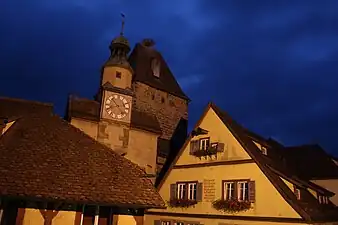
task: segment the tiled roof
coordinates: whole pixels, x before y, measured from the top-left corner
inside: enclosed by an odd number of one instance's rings
[[[87,120],[98,121],[100,120],[100,104],[98,101],[81,98],[73,96],[70,96],[68,100],[67,119],[69,120],[71,117],[87,119]],[[131,127],[146,130],[155,133],[162,133],[160,125],[155,115],[135,110],[137,109],[132,109],[131,120]]]
[[[26,199],[36,199],[65,202],[115,206],[135,208],[152,208],[161,207],[165,205],[162,199],[153,186],[152,182],[146,178],[143,170],[135,164],[116,153],[111,149],[93,139],[57,116],[43,112],[33,114],[21,115],[5,134],[0,137],[0,196],[15,197]]]
[[[155,88],[169,93],[176,96],[189,100],[189,99],[186,95],[182,90],[169,68],[161,54],[156,50],[152,47],[148,47],[138,43],[134,48],[132,52],[129,57],[129,62],[134,71],[133,80],[143,83]],[[155,58],[160,61],[160,77],[153,76],[151,68],[151,61]]]
[[[301,146],[295,146],[291,147],[283,148],[282,155],[285,159],[285,161],[288,166],[292,166],[299,176],[305,179],[309,179],[313,180],[318,179],[338,179],[338,166],[332,161],[333,157],[327,153],[318,145],[303,145]],[[317,165],[315,166],[309,166],[307,165]]]
[[[8,119],[15,118],[19,117],[23,115],[38,113],[43,112],[52,114],[53,110],[53,104],[26,100],[13,98],[3,97],[0,96],[0,118],[6,118]]]
[[[212,108],[218,116],[227,127],[233,135],[246,151],[250,157],[254,160],[262,171],[271,182],[280,194],[294,209],[306,221],[338,221],[338,212],[335,206],[331,203],[327,205],[321,205],[311,193],[306,188],[310,188],[326,196],[331,196],[335,194],[307,180],[297,177],[297,173],[290,168],[286,167],[280,160],[276,160],[263,155],[255,144],[253,143],[252,138],[254,136],[256,140],[263,138],[248,133],[248,131],[235,121],[224,111],[219,108],[213,103],[209,103],[209,104],[200,120],[202,119],[207,111]],[[163,178],[158,184],[158,189],[162,186],[166,178],[189,142],[191,138],[191,134],[185,144],[175,158],[168,169],[167,169]],[[284,182],[280,177],[281,177],[302,188],[302,199],[298,200],[293,192]],[[198,127],[200,122],[198,122],[196,128]]]

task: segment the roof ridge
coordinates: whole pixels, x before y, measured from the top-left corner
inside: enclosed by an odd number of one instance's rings
[[[0,96],[0,100],[4,100],[15,101],[21,102],[34,104],[46,106],[53,106],[53,103],[43,102],[33,100],[29,100],[25,99],[17,98],[10,97]]]
[[[79,95],[70,94],[69,97],[69,99],[79,100],[83,100],[93,102],[95,102],[99,104],[99,102],[94,99],[91,99],[83,97],[77,96]]]

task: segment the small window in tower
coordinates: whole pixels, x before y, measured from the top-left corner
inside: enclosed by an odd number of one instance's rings
[[[121,72],[117,71],[116,72],[116,78],[121,78]]]
[[[154,58],[151,63],[152,72],[154,76],[159,78],[160,76],[160,63],[158,59]]]
[[[162,97],[161,100],[162,103],[166,102],[165,101],[164,97]]]

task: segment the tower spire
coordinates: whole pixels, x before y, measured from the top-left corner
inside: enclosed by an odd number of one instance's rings
[[[124,32],[125,21],[125,17],[124,13],[121,12],[122,22],[121,26],[121,30],[120,35],[123,36]]]

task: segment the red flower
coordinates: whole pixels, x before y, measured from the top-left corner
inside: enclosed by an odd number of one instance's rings
[[[172,199],[168,201],[168,205],[171,207],[182,207],[186,208],[191,206],[197,204],[197,201],[196,200],[182,199]]]
[[[243,211],[247,210],[251,208],[251,203],[248,201],[239,201],[236,199],[226,200],[221,199],[217,200],[212,203],[214,208],[221,211],[225,211],[234,213],[235,212]]]

